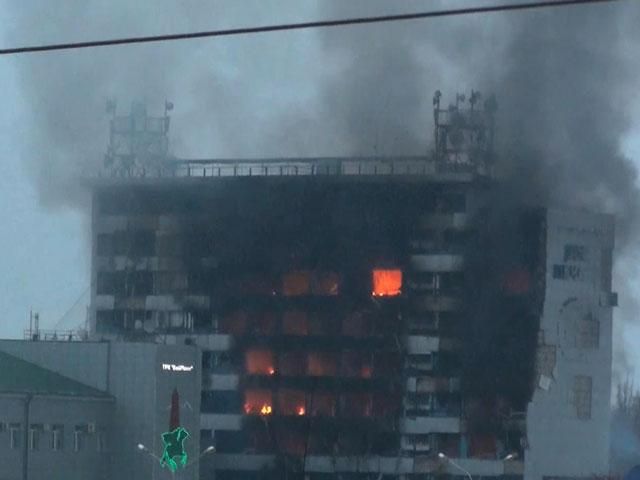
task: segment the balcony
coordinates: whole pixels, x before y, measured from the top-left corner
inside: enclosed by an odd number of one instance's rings
[[[406,417],[401,419],[400,420],[399,429],[401,433],[406,434],[450,433],[460,433],[461,429],[461,423],[459,418],[455,417],[416,417],[414,418]]]
[[[425,215],[419,221],[419,226],[424,229],[435,229],[439,230],[452,229],[465,229],[470,225],[469,215],[465,213],[455,213],[445,214],[437,213],[439,214]]]
[[[510,460],[510,461],[463,458],[452,458],[452,461],[468,472],[474,477],[500,477],[504,475],[523,475],[524,471],[524,466],[523,462]],[[461,476],[461,471],[449,462],[430,456],[428,457],[416,457],[414,460],[414,473],[422,473],[445,472],[450,475]]]
[[[95,310],[113,310],[115,307],[115,295],[96,295],[94,300],[92,306]]]
[[[415,271],[436,272],[445,272],[462,271],[464,267],[464,259],[462,255],[448,254],[425,254],[421,255],[413,255],[410,259],[410,265]]]
[[[426,355],[440,350],[441,338],[434,336],[427,336],[411,335],[403,338],[403,345],[406,350],[406,353],[416,355]]]
[[[406,383],[406,391],[414,393],[428,393],[447,392],[452,393],[460,391],[460,382],[459,378],[445,378],[423,377],[408,377]]]
[[[207,387],[202,389],[217,391],[226,390],[237,390],[239,385],[239,374],[207,374],[205,378],[203,387],[205,386]]]
[[[179,301],[172,295],[150,295],[145,297],[145,310],[152,310],[171,311],[184,310],[185,308],[204,309],[209,308],[210,299],[209,296],[201,295],[190,295],[181,297]]]
[[[423,294],[425,295],[417,295],[413,297],[412,302],[413,307],[422,311],[455,311],[460,309],[461,305],[461,299],[452,296]]]
[[[233,345],[233,336],[226,334],[204,334],[200,333],[195,335],[176,335],[176,338],[187,337],[191,338],[193,342],[203,350],[214,351],[229,351]]]
[[[403,343],[407,353],[411,355],[427,355],[434,352],[443,351],[448,351],[453,350],[456,346],[456,342],[451,339],[434,336],[418,335],[410,335],[403,338]]]
[[[215,431],[217,430],[238,431],[242,429],[242,416],[238,414],[201,413],[200,418],[200,428],[204,430],[211,430]]]

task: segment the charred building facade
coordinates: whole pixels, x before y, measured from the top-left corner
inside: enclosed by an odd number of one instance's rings
[[[535,479],[553,476],[582,477],[608,472],[606,450],[611,367],[611,257],[614,227],[608,217],[545,210],[495,208],[492,202],[492,154],[494,101],[481,102],[475,92],[468,104],[441,108],[439,93],[435,98],[436,150],[434,156],[419,158],[224,160],[169,161],[163,156],[168,118],[152,119],[139,107],[131,116],[113,118],[109,175],[93,179],[93,254],[91,331],[94,339],[195,344],[202,350],[201,444],[216,443],[215,459],[200,468],[200,478],[240,479],[267,478],[427,478],[446,475],[514,476]],[[587,433],[599,438],[588,442]],[[142,135],[146,142],[131,141]]]

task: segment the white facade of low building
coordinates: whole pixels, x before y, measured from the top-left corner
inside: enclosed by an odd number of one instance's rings
[[[528,449],[525,454],[525,480],[540,480],[547,477],[589,477],[609,474],[610,403],[612,368],[612,308],[616,301],[611,291],[612,252],[614,244],[614,222],[612,217],[579,212],[549,209],[547,213],[546,256],[546,287],[543,313],[540,323],[536,386],[533,398],[528,407],[527,418]]]

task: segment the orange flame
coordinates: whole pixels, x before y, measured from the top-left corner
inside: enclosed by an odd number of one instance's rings
[[[261,415],[270,415],[272,412],[272,407],[269,405],[265,405],[267,404],[263,405],[260,411]]]
[[[402,280],[402,270],[382,270],[376,269],[372,271],[373,288],[372,295],[381,297],[384,296],[397,296],[401,294]]]
[[[298,408],[297,413],[300,416],[304,416],[306,412],[305,408],[301,406],[301,407]]]
[[[274,375],[275,373],[275,369],[273,367],[269,367],[268,372],[269,375]]]

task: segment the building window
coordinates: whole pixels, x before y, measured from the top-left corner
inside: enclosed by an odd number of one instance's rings
[[[101,453],[107,452],[107,438],[106,433],[103,429],[97,431],[96,438],[96,442],[97,440],[96,447],[97,451]]]
[[[335,376],[337,373],[337,355],[330,353],[310,352],[307,356],[307,375],[316,377],[323,376]]]
[[[599,328],[600,326],[599,321],[587,318],[580,321],[578,325],[577,343],[577,347],[588,349],[595,349],[599,347]]]
[[[16,449],[20,448],[20,441],[21,423],[9,423],[10,439],[10,449]]]
[[[565,274],[565,266],[556,264],[554,265],[553,266],[553,278],[556,279],[564,279],[566,275]]]
[[[585,246],[579,245],[574,245],[568,244],[564,246],[564,262],[582,262],[586,261],[587,257],[587,250]]]
[[[97,282],[96,293],[99,295],[108,295],[115,294],[116,290],[116,278],[114,273],[110,272],[98,272],[97,277]]]
[[[586,420],[591,418],[592,383],[592,378],[588,376],[575,376],[573,387],[571,394],[571,402],[576,411],[576,415],[578,419]]]
[[[257,349],[245,352],[245,370],[248,375],[271,375],[275,374],[275,365],[273,351]]]
[[[156,249],[156,239],[154,231],[140,230],[130,230],[128,231],[118,231],[114,233],[111,239],[111,244],[112,254],[119,255],[124,255],[130,257],[154,256]]]
[[[99,256],[109,256],[113,255],[113,237],[109,234],[98,234],[96,241],[96,254]]]
[[[273,405],[272,392],[267,390],[247,390],[245,392],[244,411],[246,415],[257,414],[265,416],[272,414]]]
[[[282,320],[282,332],[286,335],[295,335],[300,336],[307,335],[309,332],[308,318],[306,312],[294,310],[295,311],[288,311],[284,312]]]
[[[84,446],[84,440],[85,440],[84,436],[83,427],[79,426],[76,426],[76,428],[74,432],[74,450],[75,452],[79,452],[83,450]]]
[[[295,272],[290,272],[284,275],[282,282],[282,292],[284,296],[298,296],[307,295],[310,293],[311,283],[311,274],[307,271],[293,271]]]
[[[401,294],[402,282],[402,271],[396,269],[388,270],[377,269],[372,271],[372,287],[373,285],[372,294],[374,296],[396,296]]]
[[[29,449],[33,451],[34,450],[39,450],[40,435],[43,430],[43,426],[39,424],[33,424],[30,426],[28,439],[29,441]]]
[[[51,450],[58,451],[63,450],[64,446],[63,439],[64,441],[64,430],[62,425],[53,425],[51,435]]]

